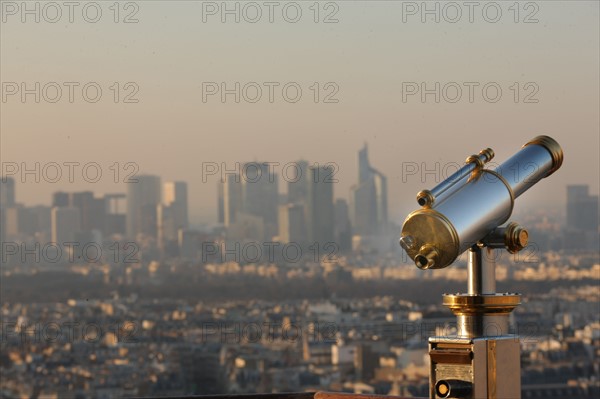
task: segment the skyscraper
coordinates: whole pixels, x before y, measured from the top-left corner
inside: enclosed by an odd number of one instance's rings
[[[223,220],[226,227],[232,226],[237,221],[237,214],[242,211],[242,193],[241,178],[239,174],[230,174],[225,176],[225,179],[223,183],[223,207],[224,211]]]
[[[346,200],[342,199],[337,199],[334,206],[334,226],[335,228],[334,233],[335,241],[339,250],[343,252],[351,250],[352,246],[352,230],[349,215],[349,209]]]
[[[5,208],[15,207],[15,182],[12,177],[4,176],[0,176],[0,207]]]
[[[359,180],[358,184],[352,187],[351,191],[353,227],[355,233],[362,235],[371,235],[385,232],[388,223],[387,204],[387,179],[382,173],[371,167],[368,158],[368,148],[366,144],[359,152]]]
[[[5,210],[1,205],[0,207],[0,245],[2,245],[1,243],[6,241],[6,221]]]
[[[160,177],[151,175],[141,175],[136,177],[137,182],[128,183],[127,202],[127,215],[126,232],[128,237],[135,238],[137,234],[142,233],[148,234],[148,230],[154,230],[154,232],[150,231],[150,235],[156,237],[156,215],[157,207],[161,202],[161,184]],[[154,223],[153,227],[148,223]]]
[[[80,221],[80,226],[79,230],[83,232],[90,232],[93,230],[103,233],[105,229],[106,206],[104,198],[95,198],[93,191],[85,191],[81,192],[70,193],[64,192],[54,192],[52,196],[52,207],[73,207],[78,209],[80,213],[79,219]]]
[[[593,196],[589,195],[589,186],[585,185],[571,185],[567,187],[567,215],[564,244],[567,250],[587,250],[598,251],[599,230],[598,207],[599,203],[598,196]]]
[[[599,206],[598,196],[593,196],[589,195],[589,185],[569,185],[567,188],[567,229],[597,232],[598,230],[598,204]]]
[[[224,185],[222,182],[218,182],[218,204],[217,202],[218,209],[217,222],[224,225],[225,221],[225,212],[224,191]]]
[[[175,228],[178,229],[184,229],[188,228],[188,194],[187,185],[185,182],[177,181],[175,182],[166,182],[164,185],[164,204],[170,208],[174,218]]]
[[[288,183],[288,203],[300,203],[304,204],[307,198],[308,192],[308,161],[301,160],[294,163],[295,168],[288,168],[284,170],[288,173],[289,171],[290,176],[284,176]],[[291,170],[295,169],[295,171]]]
[[[51,236],[52,242],[62,245],[69,242],[74,242],[76,236],[80,231],[80,209],[73,207],[53,207],[51,213]]]
[[[278,180],[276,175],[271,172],[267,163],[250,162],[243,165],[241,180],[242,186],[242,208],[244,213],[261,218],[264,224],[264,235],[263,239],[270,240],[278,231],[278,204],[279,200],[278,189]]]
[[[102,232],[104,231],[105,213],[105,204],[103,198],[95,198],[93,192],[89,191],[73,193],[69,194],[69,206],[75,207],[80,210],[80,214],[81,230],[88,232],[95,230]]]
[[[308,239],[311,244],[318,242],[321,248],[328,243],[334,242],[334,216],[333,193],[333,183],[330,178],[333,174],[333,167],[329,166],[311,166],[307,175],[308,183],[307,218],[307,225]]]
[[[279,215],[278,219],[279,227],[279,242],[288,243],[292,242],[300,245],[305,244],[306,238],[306,231],[304,206],[298,203],[290,203],[279,206]]]
[[[52,203],[52,207],[65,207],[69,206],[70,201],[70,197],[69,193],[60,191],[58,192],[54,192],[52,198],[53,196]]]
[[[125,235],[126,229],[126,194],[107,194],[104,196],[105,212],[105,225],[104,232],[106,235],[117,234]]]
[[[8,236],[17,236],[21,234],[28,235],[33,235],[39,231],[38,216],[34,209],[22,206],[21,204],[17,206],[5,209],[6,224],[5,229]]]

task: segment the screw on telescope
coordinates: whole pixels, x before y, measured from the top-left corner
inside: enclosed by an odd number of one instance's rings
[[[405,236],[402,236],[399,241],[400,245],[406,250],[414,249],[416,245],[416,243],[413,237],[409,235]]]

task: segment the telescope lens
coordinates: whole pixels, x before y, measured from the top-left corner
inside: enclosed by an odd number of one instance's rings
[[[441,397],[444,398],[445,398],[449,391],[450,390],[449,387],[445,381],[439,381],[436,388],[436,394]]]
[[[472,385],[470,382],[459,380],[439,380],[435,385],[435,392],[438,397],[443,398],[459,398],[470,397],[472,390]]]

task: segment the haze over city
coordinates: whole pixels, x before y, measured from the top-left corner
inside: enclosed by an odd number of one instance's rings
[[[286,163],[302,159],[339,165],[335,195],[347,199],[350,187],[357,179],[357,150],[367,141],[373,161],[389,179],[391,218],[401,223],[418,189],[432,187],[441,177],[415,175],[403,176],[403,163],[416,163],[434,170],[434,163],[462,163],[468,155],[491,146],[501,161],[538,133],[553,136],[563,145],[567,161],[554,181],[561,186],[571,183],[590,184],[592,192],[598,193],[598,68],[598,3],[589,1],[543,3],[536,11],[521,5],[516,24],[514,11],[504,7],[498,23],[487,23],[479,6],[470,23],[465,5],[458,23],[447,22],[441,8],[440,22],[421,23],[422,11],[408,15],[402,2],[340,2],[333,23],[313,23],[313,12],[305,5],[301,21],[289,24],[277,10],[270,24],[265,8],[262,19],[254,24],[230,14],[222,24],[222,10],[208,15],[202,2],[141,2],[135,16],[138,23],[114,23],[111,10],[106,9],[99,23],[85,23],[77,12],[69,24],[66,9],[61,23],[22,23],[19,9],[2,24],[2,82],[25,82],[31,90],[35,83],[58,82],[63,88],[63,97],[56,103],[34,101],[34,96],[6,95],[1,124],[2,162],[23,162],[32,169],[35,162],[99,162],[106,177],[110,164],[134,162],[142,173],[159,174],[166,180],[183,180],[189,183],[191,217],[193,223],[214,223],[217,191],[214,177],[201,181],[202,162],[218,163],[233,168],[236,162],[259,161]],[[107,178],[91,185],[82,180],[31,183],[20,186],[18,201],[30,205],[47,202],[48,191],[91,189],[100,193],[126,191],[126,187]],[[222,103],[220,93],[202,98],[204,82],[225,83],[230,90],[238,83],[256,82],[264,89],[260,102],[236,101],[230,93]],[[522,208],[540,202],[559,206],[565,197],[552,195],[552,186],[544,186],[522,199]],[[93,104],[81,99],[81,88],[88,82],[97,82],[104,92],[101,100]],[[438,81],[439,104],[431,93],[422,101],[420,93],[403,98],[408,83],[425,84],[425,89],[433,90]],[[302,99],[294,103],[283,100],[280,88],[292,81],[302,87]],[[482,88],[492,81],[502,89],[500,100],[493,103],[483,99]],[[462,89],[462,98],[454,104],[444,100],[455,91],[440,93],[448,82],[456,82]],[[62,82],[79,82],[72,104]],[[268,101],[266,82],[278,82],[273,102]],[[477,82],[471,103],[465,82]],[[114,82],[119,82],[120,101],[114,104]],[[314,103],[314,82],[319,82],[320,102]],[[137,103],[123,103],[124,96],[134,93]],[[320,9],[321,20],[336,10]],[[324,103],[324,97],[334,92],[332,103]],[[523,23],[529,14],[536,23]],[[119,18],[133,13],[129,8]],[[324,88],[331,81],[336,87]]]

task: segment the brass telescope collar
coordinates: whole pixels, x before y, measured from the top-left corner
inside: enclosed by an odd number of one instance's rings
[[[524,147],[531,145],[540,145],[546,148],[550,152],[552,159],[553,166],[552,167],[545,177],[549,176],[561,167],[564,157],[563,151],[559,144],[552,138],[545,135],[541,135],[534,138],[523,146]]]
[[[493,314],[506,314],[510,312],[521,303],[519,294],[509,293],[504,294],[480,295],[457,294],[453,295],[445,294],[443,297],[443,305],[447,306],[456,315]]]

